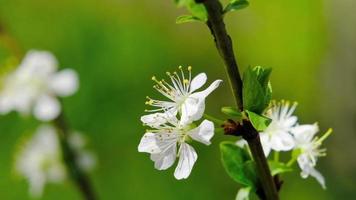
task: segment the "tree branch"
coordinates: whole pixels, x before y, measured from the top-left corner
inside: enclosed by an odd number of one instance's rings
[[[91,185],[91,183],[88,177],[84,171],[79,167],[76,161],[77,156],[75,152],[71,147],[69,144],[69,139],[70,131],[71,131],[68,124],[65,119],[63,112],[53,121],[58,130],[58,136],[60,140],[63,153],[63,159],[66,165],[68,171],[75,184],[81,192],[83,197],[83,199],[90,200],[95,200],[96,198],[94,191]]]
[[[207,24],[214,38],[217,49],[225,64],[225,66],[236,103],[241,111],[243,110],[242,91],[242,80],[238,68],[233,49],[231,38],[227,33],[223,18],[223,9],[221,3],[217,0],[196,0],[197,3],[203,3],[208,13],[208,19]],[[271,175],[267,161],[263,151],[258,132],[255,130],[250,121],[244,119],[242,126],[242,136],[248,143],[254,160],[256,164],[257,171],[263,190],[263,194],[259,197],[264,199],[264,197],[268,200],[277,200],[279,199],[275,184]]]

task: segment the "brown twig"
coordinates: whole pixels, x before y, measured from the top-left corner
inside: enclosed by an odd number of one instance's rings
[[[63,112],[53,121],[53,122],[56,127],[57,127],[58,131],[58,136],[60,139],[61,144],[63,153],[63,159],[66,165],[68,170],[71,177],[82,194],[84,199],[89,200],[93,200],[97,199],[94,193],[94,191],[91,185],[89,178],[85,172],[78,166],[77,161],[77,156],[75,152],[69,144],[69,136],[71,131],[69,127],[68,123],[65,119]]]
[[[202,3],[206,8],[208,15],[208,19],[207,24],[214,38],[217,49],[225,64],[225,66],[236,103],[240,110],[243,111],[242,90],[243,88],[242,81],[234,54],[232,42],[230,37],[227,33],[223,18],[223,11],[221,3],[217,0],[196,0],[197,3]],[[242,124],[242,129],[241,136],[247,141],[251,151],[253,158],[256,163],[256,168],[262,187],[264,195],[263,196],[268,200],[275,200],[279,199],[275,184],[271,175],[267,160],[264,154],[258,132],[255,130],[250,121],[244,120]],[[262,195],[260,195],[261,199]]]

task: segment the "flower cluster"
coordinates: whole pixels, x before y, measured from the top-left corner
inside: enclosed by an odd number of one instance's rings
[[[49,125],[41,125],[36,131],[32,138],[23,144],[16,158],[15,168],[20,175],[26,178],[30,186],[30,194],[35,197],[39,197],[42,195],[44,186],[48,183],[59,183],[63,181],[67,178],[67,171],[63,161],[63,157],[60,145],[55,128]],[[69,143],[71,148],[75,150],[77,157],[77,163],[82,169],[87,171],[92,169],[96,162],[95,158],[92,153],[86,150],[85,149],[86,141],[80,133],[70,134]]]
[[[285,151],[293,151],[291,161],[287,164],[289,165],[293,164],[296,160],[301,170],[301,177],[306,178],[310,175],[317,179],[323,188],[325,188],[325,181],[323,177],[315,168],[318,157],[325,156],[326,149],[322,149],[320,148],[322,141],[328,137],[331,133],[331,130],[328,131],[320,138],[314,135],[319,131],[318,123],[310,124],[299,124],[298,119],[293,113],[298,103],[289,104],[291,103],[283,100],[279,102],[273,102],[270,108],[266,111],[265,116],[272,120],[268,127],[264,131],[259,134],[265,155],[268,156],[272,150],[276,152]],[[236,143],[240,146],[244,146],[246,143],[241,140]]]
[[[42,121],[49,121],[57,117],[62,109],[56,96],[63,97],[69,96],[75,93],[78,88],[78,79],[77,74],[74,70],[66,69],[57,72],[58,65],[55,57],[50,52],[44,51],[35,51],[33,50],[28,52],[20,65],[11,73],[5,77],[0,93],[0,114],[6,114],[12,111],[16,111],[22,114],[28,114],[32,112],[36,118]]]
[[[138,147],[138,152],[145,152],[151,154],[150,158],[154,163],[155,168],[159,170],[163,170],[167,169],[173,165],[177,157],[179,157],[179,161],[174,173],[175,178],[179,180],[187,178],[190,174],[194,164],[197,159],[197,154],[193,147],[187,143],[193,140],[209,145],[210,141],[214,134],[214,124],[208,120],[203,120],[198,127],[194,123],[202,118],[205,108],[205,98],[213,91],[217,88],[222,81],[218,80],[214,81],[211,85],[204,90],[198,91],[207,81],[207,77],[205,73],[200,73],[192,79],[191,72],[192,68],[188,66],[188,75],[186,75],[181,67],[179,67],[180,73],[175,72],[173,73],[166,72],[172,84],[170,84],[164,80],[158,80],[155,76],[151,79],[157,84],[153,87],[168,100],[158,100],[147,97],[146,104],[156,108],[146,111],[151,113],[140,118],[143,124],[152,128],[152,130],[147,130],[142,138]]]

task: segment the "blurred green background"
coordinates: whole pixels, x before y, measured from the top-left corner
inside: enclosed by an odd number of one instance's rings
[[[166,171],[155,170],[147,154],[137,153],[137,146],[145,129],[139,120],[145,108],[145,95],[154,95],[150,79],[152,75],[163,76],[166,71],[174,71],[178,65],[193,65],[193,72],[206,72],[210,82],[218,78],[226,80],[222,87],[211,95],[207,102],[207,113],[222,117],[218,110],[221,106],[233,104],[222,62],[218,55],[207,27],[201,23],[175,25],[175,18],[186,10],[176,8],[172,0],[50,0],[0,0],[0,20],[6,33],[23,49],[51,50],[58,58],[61,66],[73,68],[79,72],[81,87],[77,94],[64,100],[64,109],[73,128],[88,134],[91,139],[91,146],[99,158],[99,166],[91,175],[100,199],[133,199],[178,200],[182,199],[201,200],[234,199],[239,186],[228,177],[221,166],[218,145],[220,141],[234,139],[226,136],[216,135],[210,147],[195,143],[199,158],[188,180],[178,181],[173,178],[174,167]],[[311,123],[318,121],[322,131],[334,127],[334,134],[324,143],[328,150],[328,156],[319,160],[317,167],[325,177],[328,189],[324,191],[313,178],[301,179],[298,172],[282,176],[285,182],[281,194],[281,199],[295,200],[306,199],[356,199],[356,124],[356,20],[356,2],[349,0],[332,1],[334,0],[266,1],[251,1],[249,7],[226,17],[228,30],[233,39],[240,67],[260,65],[273,67],[272,81],[275,99],[287,99],[300,102],[297,111],[301,123]],[[13,113],[7,116],[0,117],[0,199],[28,199],[27,183],[14,175],[12,168],[15,146],[24,133],[35,129],[38,124],[34,119],[21,117]],[[48,185],[42,199],[80,199],[79,194],[70,182],[60,185]],[[2,40],[0,51],[1,64],[10,53]]]

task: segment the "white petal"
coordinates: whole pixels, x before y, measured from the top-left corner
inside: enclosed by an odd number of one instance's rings
[[[311,163],[305,162],[299,162],[300,160],[298,156],[298,163],[301,169],[302,170],[301,175],[302,178],[306,178],[310,175],[312,176],[319,182],[323,189],[326,189],[325,182],[325,180],[321,173],[314,168],[314,167],[309,164]]]
[[[50,85],[51,88],[54,92],[56,94],[59,96],[69,96],[75,93],[78,89],[78,82],[79,84],[77,72],[71,69],[65,69],[53,75]]]
[[[206,83],[207,77],[205,73],[201,73],[196,76],[195,76],[191,82],[190,87],[190,92],[194,92],[196,90],[200,88]]]
[[[203,91],[194,93],[195,95],[195,97],[203,98],[204,99],[219,86],[222,81],[223,80],[215,80],[209,87],[204,90]]]
[[[222,81],[223,80],[215,80],[209,87],[203,91],[194,93],[189,96],[184,102],[181,107],[181,125],[185,125],[190,123],[193,121],[199,120],[203,115],[205,108],[205,98],[213,91],[217,88]]]
[[[306,125],[298,125],[294,127],[291,131],[295,139],[298,144],[303,144],[311,142],[314,136],[319,130],[319,128],[317,124],[315,123],[316,124]]]
[[[314,168],[311,168],[310,173],[311,177],[312,176],[319,182],[323,189],[326,189],[325,182],[325,180],[321,173]]]
[[[210,139],[213,137],[214,133],[214,123],[208,120],[204,120],[198,127],[188,132],[188,134],[191,138],[204,144],[209,145],[211,144]]]
[[[160,153],[161,151],[161,150],[158,145],[158,143],[156,139],[156,134],[148,132],[149,133],[145,133],[140,142],[139,147],[138,145],[138,150],[139,152],[156,153]]]
[[[180,124],[182,125],[186,125],[194,121],[198,120],[202,117],[205,110],[205,98],[201,99],[200,97],[195,97],[192,95],[188,97],[182,105],[181,108],[181,117]]]
[[[247,187],[243,188],[240,188],[238,192],[235,200],[249,200],[249,196],[251,189],[251,187]]]
[[[48,75],[56,71],[57,67],[57,61],[55,57],[51,52],[45,51],[40,51],[32,50],[27,53],[20,66],[19,67],[19,73],[24,74],[30,75],[43,76]]]
[[[197,158],[197,155],[193,147],[185,143],[182,143],[180,147],[179,154],[179,161],[174,173],[175,178],[179,180],[182,179],[186,179],[190,174],[195,162],[196,162]]]
[[[278,131],[272,135],[270,141],[270,145],[273,150],[280,151],[288,151],[292,149],[295,145],[295,144],[293,136],[288,133],[282,131]]]
[[[145,125],[155,128],[157,128],[164,124],[168,122],[168,118],[167,114],[163,113],[153,113],[155,114],[150,114],[142,116],[141,119],[141,120],[144,124]]]
[[[247,140],[241,139],[239,140],[235,143],[238,147],[239,147],[243,148],[249,144],[245,141]]]
[[[35,198],[38,198],[42,196],[44,187],[45,185],[45,177],[41,176],[34,176],[29,179],[29,181],[30,185],[29,190],[30,195]]]
[[[283,127],[288,128],[292,127],[293,126],[297,123],[298,118],[295,116],[290,116],[292,117],[284,118],[285,119],[281,120],[281,123],[283,123]]]
[[[269,140],[270,140],[269,135],[264,133],[260,133],[260,139],[263,149],[264,153],[266,157],[268,156],[271,150],[271,144]]]
[[[55,119],[59,114],[61,109],[59,101],[55,98],[51,96],[47,95],[43,95],[38,99],[34,108],[34,114],[37,119],[44,121],[49,121]]]
[[[173,165],[177,155],[176,153],[177,149],[176,144],[172,144],[168,149],[160,153],[155,154],[151,154],[150,159],[155,162],[155,168],[159,170],[165,170],[172,166]]]

